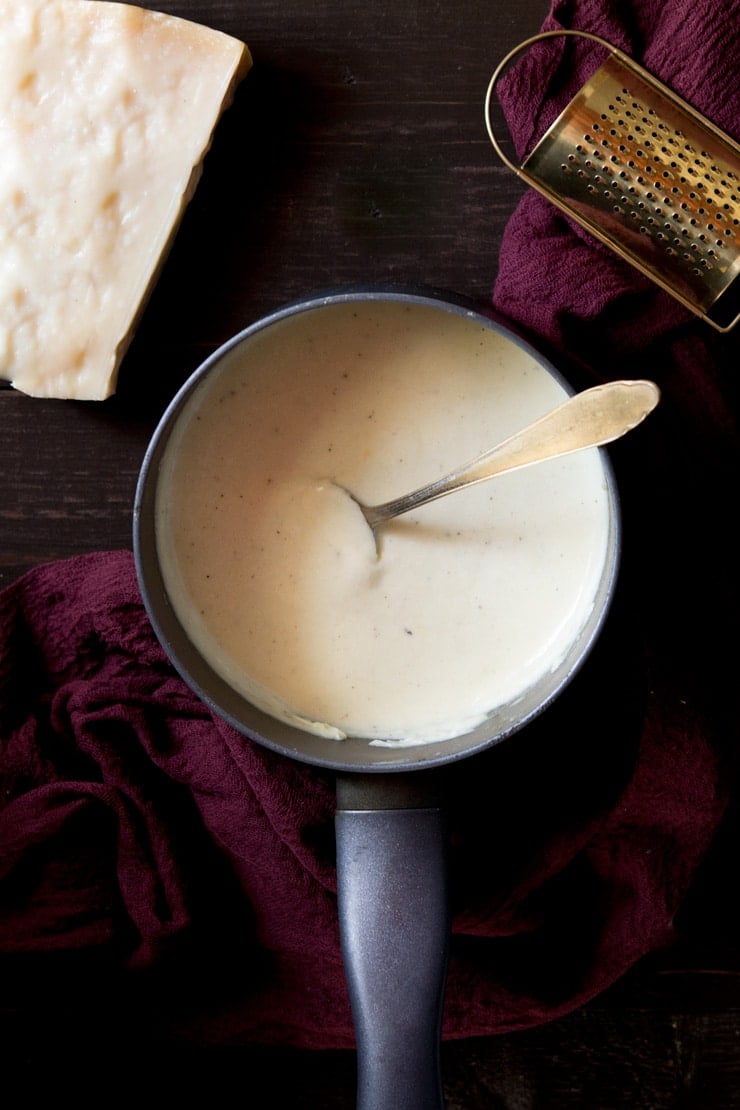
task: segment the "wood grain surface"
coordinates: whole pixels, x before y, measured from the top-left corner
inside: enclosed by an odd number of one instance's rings
[[[90,551],[131,547],[131,517],[136,478],[150,434],[173,392],[209,353],[235,332],[286,302],[314,291],[361,282],[425,283],[489,303],[504,226],[524,188],[490,148],[483,121],[483,97],[492,68],[509,49],[539,28],[548,8],[546,0],[369,0],[166,0],[142,5],[197,20],[246,40],[256,62],[216,133],[202,179],[121,370],[118,395],[103,404],[31,399],[6,386],[0,390],[0,588],[40,563]],[[731,811],[678,921],[680,946],[646,960],[603,996],[566,1018],[527,1032],[444,1045],[443,1061],[448,1110],[661,1110],[671,1108],[726,1110],[740,1105],[740,923],[734,897],[737,871],[737,813]],[[93,1068],[141,1092],[147,1065],[153,1069],[150,1096],[202,1098],[211,1108],[237,1097],[239,1105],[327,1109],[354,1106],[354,1062],[351,1053],[308,1053],[250,1048],[199,1052],[174,1045],[141,1045],[124,1019],[114,1028],[89,1014],[82,1031],[56,1025],[39,1060],[39,1026],[49,1033],[56,1015],[35,1015],[3,1032],[0,1050],[24,1077],[24,1102],[32,1100],[44,1069],[85,1080]],[[3,1083],[8,1108],[21,1105]]]

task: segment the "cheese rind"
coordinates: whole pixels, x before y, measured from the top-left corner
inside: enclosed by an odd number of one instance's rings
[[[247,46],[235,38],[187,20],[108,0],[0,0],[0,376],[29,395],[99,401],[115,393],[119,366],[199,176],[219,118],[252,62]]]

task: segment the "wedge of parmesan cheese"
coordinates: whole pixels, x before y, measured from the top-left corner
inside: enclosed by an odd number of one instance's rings
[[[115,392],[120,363],[200,173],[217,122],[252,60],[242,41],[190,21],[106,0],[0,0],[0,377],[29,395],[99,401]]]

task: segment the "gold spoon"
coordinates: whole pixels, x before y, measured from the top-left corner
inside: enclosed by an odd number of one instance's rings
[[[367,506],[351,495],[361,509],[373,533],[386,522],[417,507],[463,488],[489,479],[497,475],[587,448],[600,446],[615,440],[634,428],[654,409],[660,398],[660,390],[654,382],[645,380],[618,380],[590,388],[572,396],[562,404],[490,450],[480,455],[455,471],[419,489],[379,505]]]

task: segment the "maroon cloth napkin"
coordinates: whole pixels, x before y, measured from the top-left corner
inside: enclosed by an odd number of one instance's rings
[[[587,665],[556,704],[518,737],[449,769],[453,934],[443,1035],[455,1038],[527,1027],[569,1011],[610,985],[643,955],[677,941],[676,915],[721,819],[734,773],[735,751],[726,638],[736,630],[736,584],[728,525],[737,485],[734,403],[738,339],[717,336],[533,194],[527,194],[510,223],[500,259],[494,304],[564,359],[575,385],[618,376],[652,376],[665,394],[650,423],[614,448],[624,510],[624,555],[619,590],[607,627]],[[94,1003],[129,1013],[139,1035],[209,1044],[280,1043],[316,1048],[353,1046],[353,1033],[338,940],[335,891],[332,776],[253,745],[210,713],[177,677],[154,637],[141,604],[130,552],[107,552],[40,567],[0,593],[0,978],[6,1012],[37,1007],[57,1015]],[[739,34],[729,3],[556,3],[547,22],[601,32],[731,130],[740,114],[734,70]],[[563,106],[563,91],[546,70],[525,64],[514,69],[503,88],[509,124],[519,144]],[[574,51],[576,87],[585,56]]]

